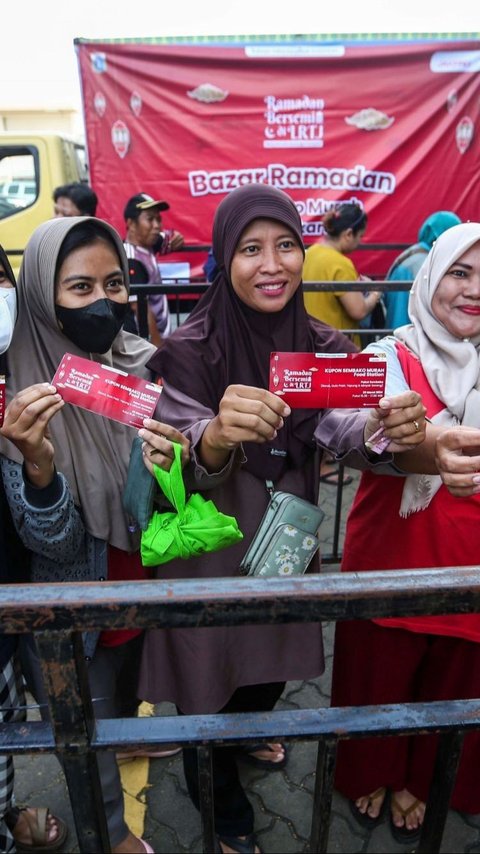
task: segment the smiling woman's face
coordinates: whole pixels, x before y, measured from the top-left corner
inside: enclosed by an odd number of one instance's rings
[[[301,281],[304,256],[295,236],[289,228],[276,220],[264,219],[256,219],[249,224],[241,235],[234,254],[230,271],[230,276],[235,293],[246,305],[260,312],[269,313],[281,311],[294,295]]]
[[[480,335],[480,240],[471,247],[453,263],[438,285],[432,300],[432,310],[437,319],[444,325],[448,332],[459,339],[476,337]]]

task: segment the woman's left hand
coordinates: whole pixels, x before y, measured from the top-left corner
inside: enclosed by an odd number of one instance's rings
[[[157,465],[166,471],[170,470],[174,457],[172,442],[180,444],[182,448],[181,459],[183,467],[190,459],[190,442],[181,432],[169,425],[152,419],[145,419],[143,428],[139,430],[138,434],[143,440],[142,452],[144,464],[153,476],[153,464]]]
[[[364,440],[368,441],[378,430],[383,429],[382,436],[390,440],[387,449],[389,453],[398,453],[410,450],[424,441],[426,434],[426,423],[425,419],[426,409],[419,394],[411,390],[397,395],[382,399],[376,409],[371,410],[365,426]]]

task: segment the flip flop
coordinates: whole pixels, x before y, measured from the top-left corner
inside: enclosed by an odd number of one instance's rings
[[[252,755],[253,753],[268,750],[268,744],[264,743],[256,743],[258,744],[251,745],[241,748],[238,754],[239,758],[252,766],[272,771],[279,770],[285,767],[287,760],[287,750],[286,746],[282,744],[284,751],[284,758],[280,761],[275,762],[275,761],[267,759],[262,759]]]
[[[367,810],[373,803],[377,799],[383,795],[383,802],[377,817],[370,816],[367,811],[363,813],[357,808],[355,801],[351,800],[348,801],[351,813],[359,824],[366,829],[372,829],[382,822],[384,820],[389,798],[389,793],[385,787],[380,787],[368,796],[368,802]]]
[[[12,816],[13,824],[11,831],[13,835],[16,822],[21,813],[28,824],[32,839],[32,843],[23,843],[15,840],[15,847],[18,854],[27,854],[27,852],[56,852],[64,848],[64,845],[68,835],[68,826],[63,820],[52,814],[47,807],[34,808],[35,812],[33,815],[27,811],[27,808],[15,808],[9,811],[9,816]],[[48,818],[49,814],[54,819],[58,833],[54,840],[48,841]]]
[[[414,829],[408,829],[405,824],[399,827],[394,823],[392,814],[390,811],[390,828],[392,835],[396,841],[402,844],[416,842],[420,837],[423,825],[420,825]],[[413,803],[406,809],[402,808],[392,793],[391,800],[391,805],[395,810],[399,812],[404,820],[418,805],[422,803],[419,799],[415,799]]]
[[[320,476],[319,481],[325,483],[329,485],[338,486],[339,482],[339,469],[335,467],[332,471]],[[353,483],[353,478],[349,475],[344,474],[343,479],[343,486]]]

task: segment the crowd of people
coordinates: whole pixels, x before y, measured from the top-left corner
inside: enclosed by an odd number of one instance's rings
[[[347,256],[358,246],[368,220],[358,205],[342,205],[327,215],[325,241],[305,252],[299,211],[286,192],[254,183],[231,192],[216,208],[211,252],[217,269],[212,284],[185,322],[172,332],[165,298],[151,300],[151,341],[136,335],[129,286],[133,261],[145,268],[148,282],[161,282],[155,255],[182,248],[183,235],[161,228],[161,214],[169,204],[140,192],[125,203],[125,242],[110,224],[95,218],[96,194],[74,195],[69,185],[55,193],[55,217],[34,231],[25,252],[17,284],[5,253],[0,251],[0,372],[7,376],[7,407],[0,435],[1,582],[125,581],[157,576],[140,561],[140,536],[122,504],[133,440],[140,436],[144,468],[153,481],[153,463],[169,472],[178,444],[188,487],[212,498],[219,510],[237,519],[244,539],[228,549],[162,564],[160,578],[234,578],[270,501],[267,483],[316,504],[324,455],[364,472],[348,520],[342,571],[386,570],[476,563],[475,513],[480,499],[480,419],[478,415],[480,324],[480,224],[453,224],[437,238],[415,278],[409,302],[410,323],[366,349],[387,354],[387,392],[374,409],[293,409],[268,389],[270,352],[354,353],[359,347],[341,331],[371,312],[382,294],[329,294],[335,311],[328,315],[319,294],[303,295],[302,280],[352,281],[360,277]],[[288,681],[315,678],[325,669],[321,624],[111,631],[87,635],[83,641],[96,717],[135,716],[140,700],[174,702],[179,715],[266,711],[273,709]],[[479,696],[476,664],[480,627],[477,615],[340,622],[336,632],[332,700],[338,706]],[[433,765],[435,739],[420,737],[341,742],[335,782],[361,825],[375,826],[390,809],[392,834],[401,841],[413,842],[419,836]],[[156,412],[138,430],[65,403],[51,379],[65,351],[163,385]],[[284,743],[256,744],[240,752],[220,746],[213,749],[214,813],[218,852],[259,852],[253,808],[243,788],[236,763],[244,760],[274,771],[289,761]],[[0,766],[0,851],[63,850],[67,831],[65,823],[46,809],[14,808],[12,758],[4,757]],[[43,708],[48,708],[34,636],[22,637],[18,648],[10,637],[1,636],[0,701],[4,721],[12,718],[25,684]],[[97,755],[111,849],[116,854],[152,852],[149,843],[134,834],[126,822],[117,758],[112,751]],[[480,737],[472,734],[460,768],[452,806],[465,812],[480,813],[475,779]],[[181,751],[189,796],[198,808],[199,798],[196,750]],[[385,444],[378,454],[370,447],[380,430]],[[306,571],[318,574],[321,562],[316,557]]]

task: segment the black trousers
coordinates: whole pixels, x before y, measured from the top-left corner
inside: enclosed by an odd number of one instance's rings
[[[241,784],[236,763],[236,749],[232,747],[214,747],[212,753],[215,830],[220,836],[244,836],[253,832],[254,822],[253,808]],[[286,683],[271,683],[242,687],[237,689],[225,706],[220,710],[218,714],[271,711],[283,692]],[[183,750],[184,770],[189,794],[195,806],[199,809],[198,766],[196,749],[189,748]]]

